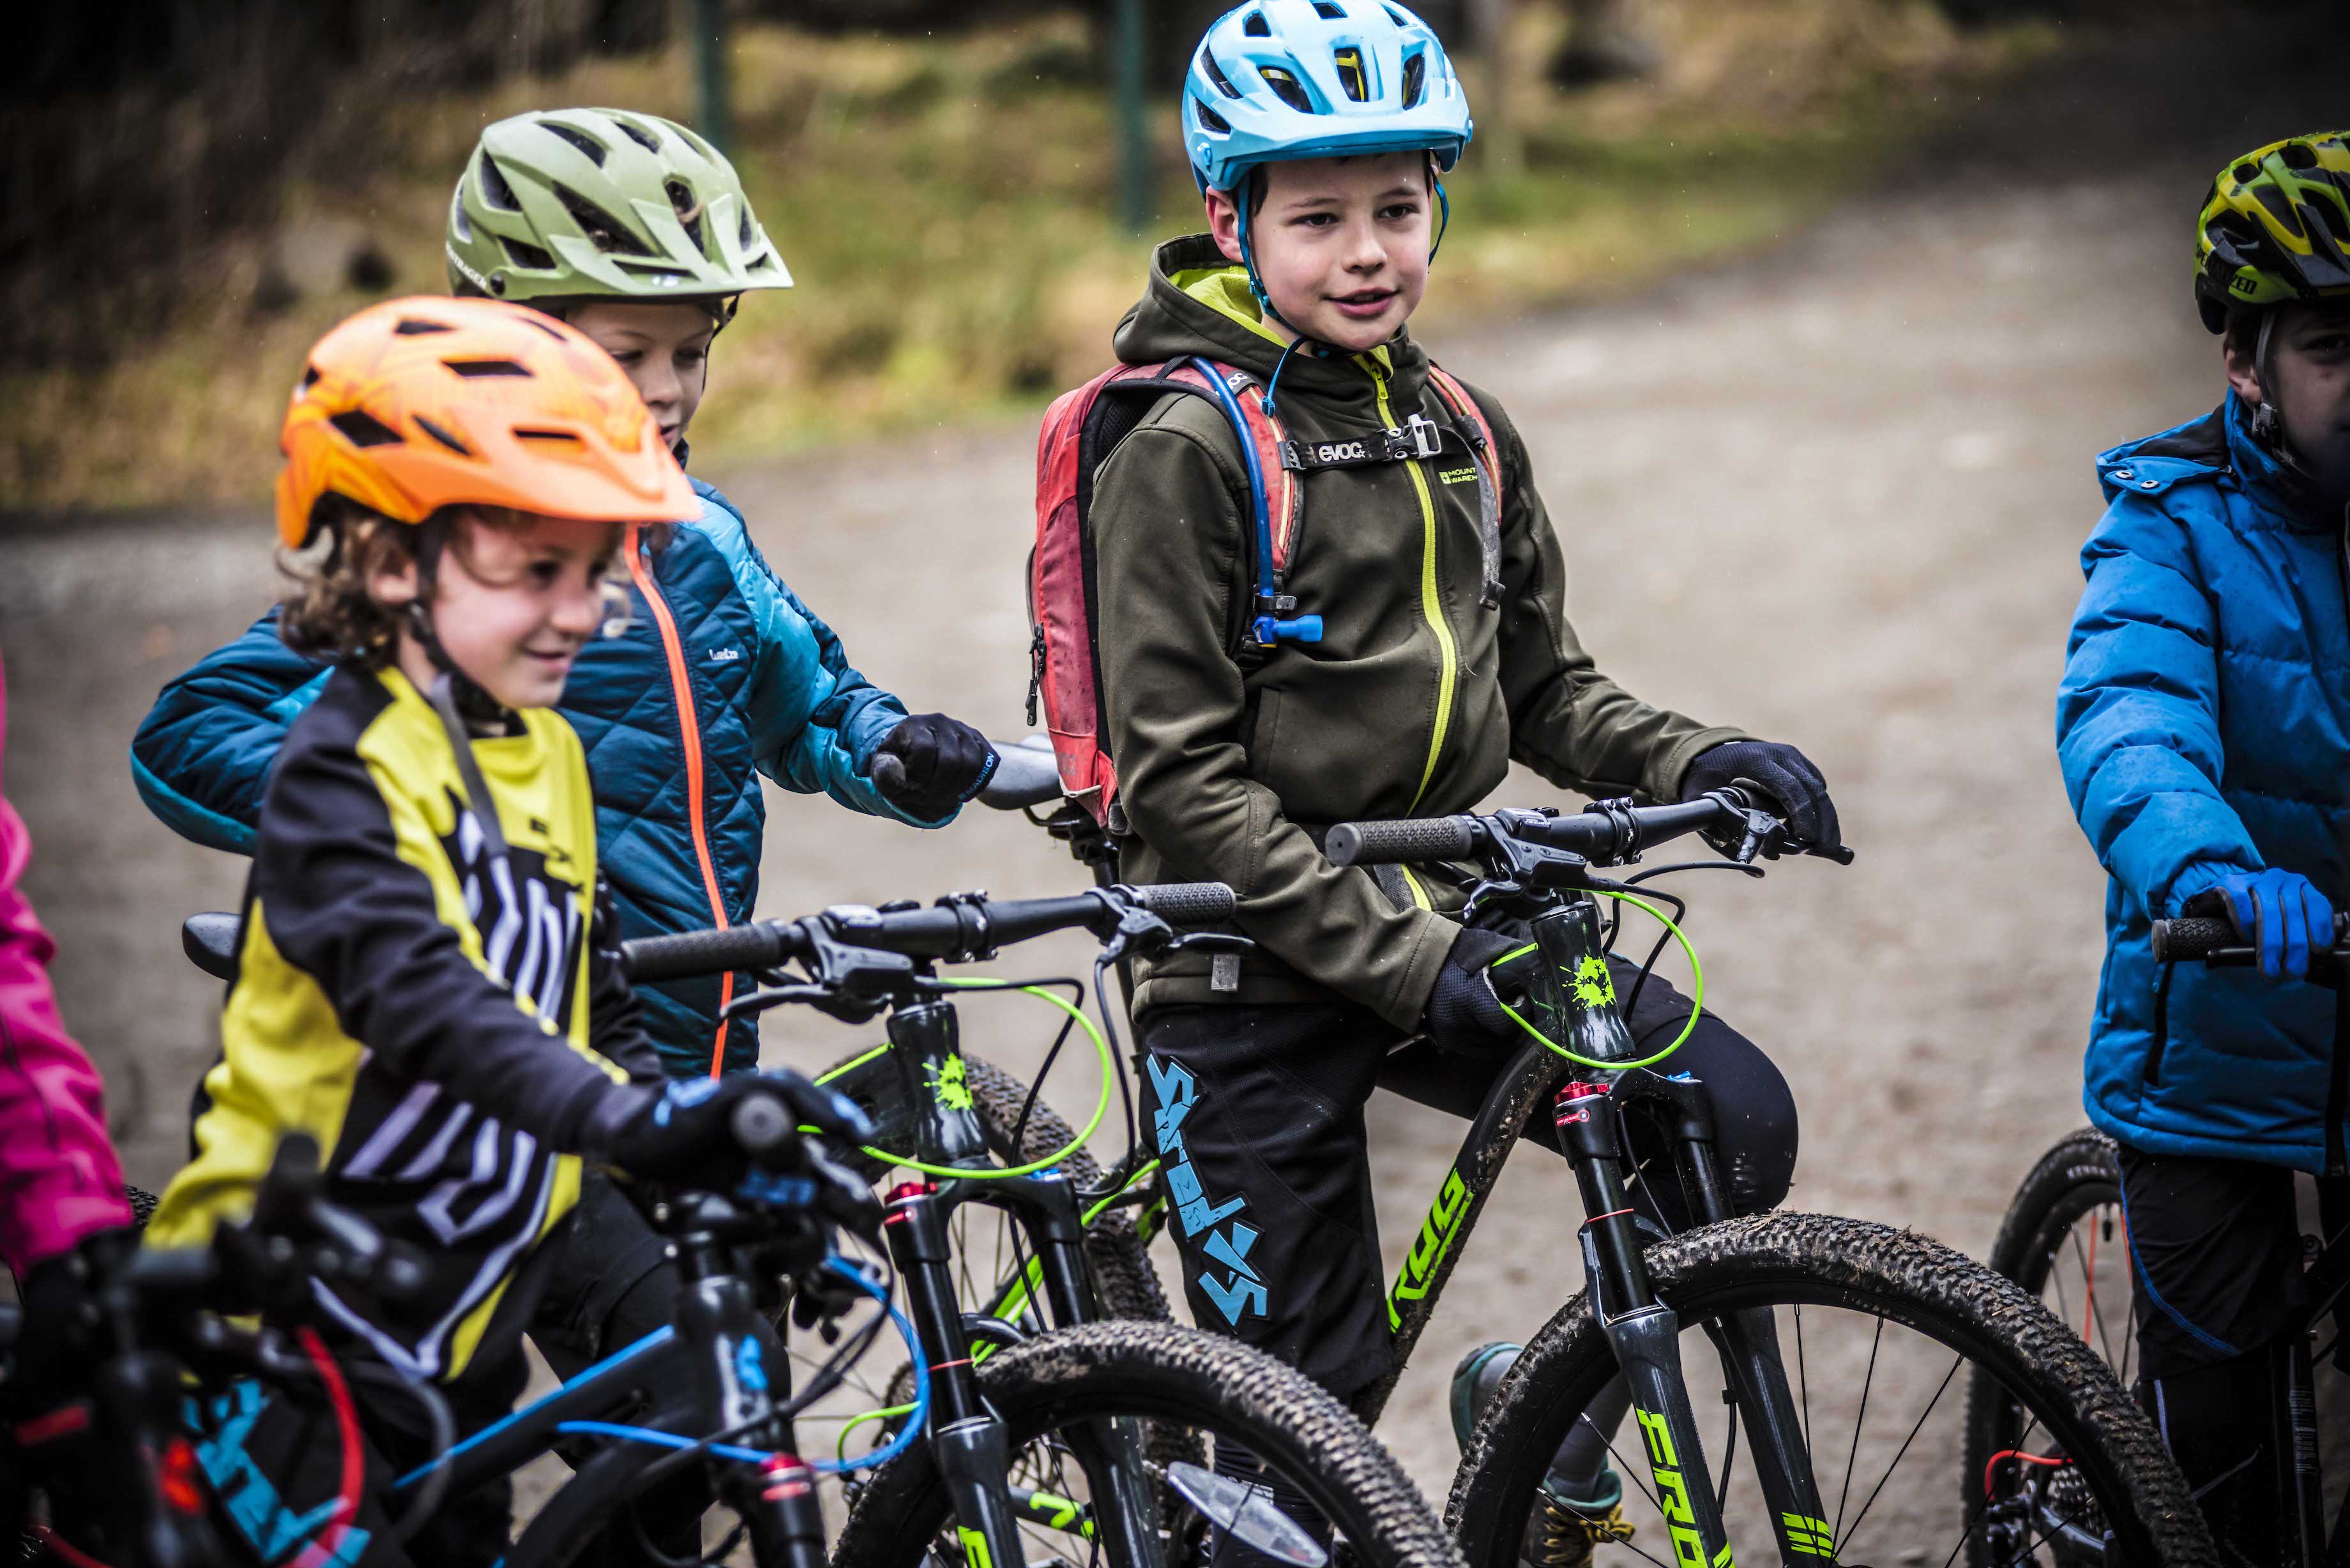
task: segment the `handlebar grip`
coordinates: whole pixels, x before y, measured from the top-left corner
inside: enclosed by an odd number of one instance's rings
[[[729,1118],[730,1130],[742,1149],[756,1161],[786,1150],[796,1137],[795,1119],[783,1098],[772,1094],[752,1094],[738,1102]]]
[[[1457,816],[1338,824],[1328,832],[1325,852],[1333,863],[1341,867],[1469,858],[1475,851],[1475,818]]]
[[[1200,927],[1229,919],[1237,911],[1237,896],[1230,886],[1221,881],[1135,886],[1132,891],[1135,905],[1175,926]]]
[[[798,936],[789,926],[775,922],[758,923],[639,939],[622,944],[619,952],[624,971],[631,981],[643,982],[774,967],[799,952]]]
[[[2214,951],[2244,945],[2231,923],[2224,919],[2188,917],[2152,921],[2152,950],[2158,962],[2187,961],[2203,959]]]

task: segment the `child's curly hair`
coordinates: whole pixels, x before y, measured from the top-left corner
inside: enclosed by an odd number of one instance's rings
[[[316,529],[328,540],[323,556],[311,560],[281,552],[279,567],[296,586],[281,602],[280,635],[289,648],[309,656],[332,659],[356,659],[373,668],[383,668],[393,657],[405,607],[380,602],[369,589],[377,574],[417,558],[421,528],[442,521],[437,517],[421,525],[399,523],[335,495],[321,501]]]

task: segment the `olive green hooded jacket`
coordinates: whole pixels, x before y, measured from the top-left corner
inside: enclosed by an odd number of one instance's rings
[[[1565,617],[1565,563],[1519,437],[1492,398],[1472,390],[1500,448],[1502,596],[1486,608],[1477,475],[1453,441],[1438,458],[1309,472],[1285,589],[1326,628],[1319,644],[1284,644],[1258,662],[1235,659],[1251,608],[1252,514],[1238,436],[1208,399],[1170,393],[1098,464],[1090,516],[1097,555],[1097,637],[1108,738],[1128,826],[1120,872],[1130,882],[1222,879],[1240,894],[1239,926],[1260,944],[1220,986],[1206,955],[1179,953],[1139,971],[1137,1005],[1326,1001],[1331,991],[1414,1029],[1455,935],[1468,867],[1414,867],[1399,877],[1333,866],[1318,847],[1321,831],[1340,821],[1471,811],[1522,761],[1553,783],[1594,795],[1673,798],[1690,761],[1711,745],[1748,737],[1642,703],[1599,672]],[[1118,358],[1141,365],[1196,352],[1269,379],[1284,346],[1261,326],[1243,275],[1201,234],[1160,246],[1145,297],[1117,330]],[[1377,438],[1417,412],[1453,428],[1419,347],[1402,331],[1378,349],[1343,358],[1293,354],[1279,379],[1276,404],[1292,439],[1313,443]]]

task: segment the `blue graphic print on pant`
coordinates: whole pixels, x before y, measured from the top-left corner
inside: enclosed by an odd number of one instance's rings
[[[277,1486],[263,1472],[246,1448],[246,1438],[264,1414],[266,1403],[262,1385],[255,1379],[239,1379],[200,1411],[194,1400],[188,1401],[188,1426],[208,1433],[195,1447],[200,1464],[230,1518],[265,1563],[276,1563],[341,1516],[342,1500],[331,1497],[307,1513],[296,1515],[283,1503]],[[333,1555],[317,1568],[346,1568],[358,1561],[371,1537],[355,1524],[343,1534]]]
[[[1234,1217],[1247,1209],[1245,1197],[1235,1197],[1219,1205],[1209,1199],[1183,1141],[1180,1127],[1197,1100],[1196,1082],[1186,1069],[1154,1054],[1147,1063],[1158,1105],[1153,1119],[1156,1142],[1170,1195],[1187,1236],[1211,1231],[1203,1248],[1206,1256],[1232,1271],[1222,1279],[1203,1267],[1197,1282],[1232,1325],[1237,1326],[1244,1305],[1252,1316],[1264,1316],[1269,1300],[1267,1289],[1246,1259],[1260,1232]]]

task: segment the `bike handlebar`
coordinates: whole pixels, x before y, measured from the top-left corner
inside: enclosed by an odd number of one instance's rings
[[[880,909],[855,906],[836,908],[802,920],[757,922],[744,926],[640,939],[623,944],[619,955],[629,979],[639,982],[775,967],[813,951],[818,935],[844,946],[921,959],[957,961],[981,958],[998,949],[1064,929],[1085,928],[1107,940],[1128,909],[1139,910],[1173,925],[1202,926],[1231,917],[1236,907],[1236,895],[1222,882],[1102,888],[1066,897],[1030,899],[958,898],[925,908]]]
[[[1336,866],[1351,866],[1473,858],[1497,834],[1606,864],[1628,860],[1643,849],[1692,832],[1718,829],[1754,832],[1756,815],[1783,834],[1767,795],[1735,786],[1688,801],[1644,807],[1619,801],[1597,803],[1575,815],[1516,809],[1487,816],[1461,815],[1440,817],[1338,824],[1330,830],[1325,845],[1328,857]],[[1780,847],[1850,864],[1853,853],[1843,847],[1819,848],[1781,840]]]
[[[2202,961],[2215,967],[2245,967],[2258,963],[2258,950],[2247,943],[2229,919],[2190,916],[2151,922],[2152,952],[2158,963]],[[2334,915],[2334,957],[2350,957],[2341,947],[2350,937],[2350,911]]]

